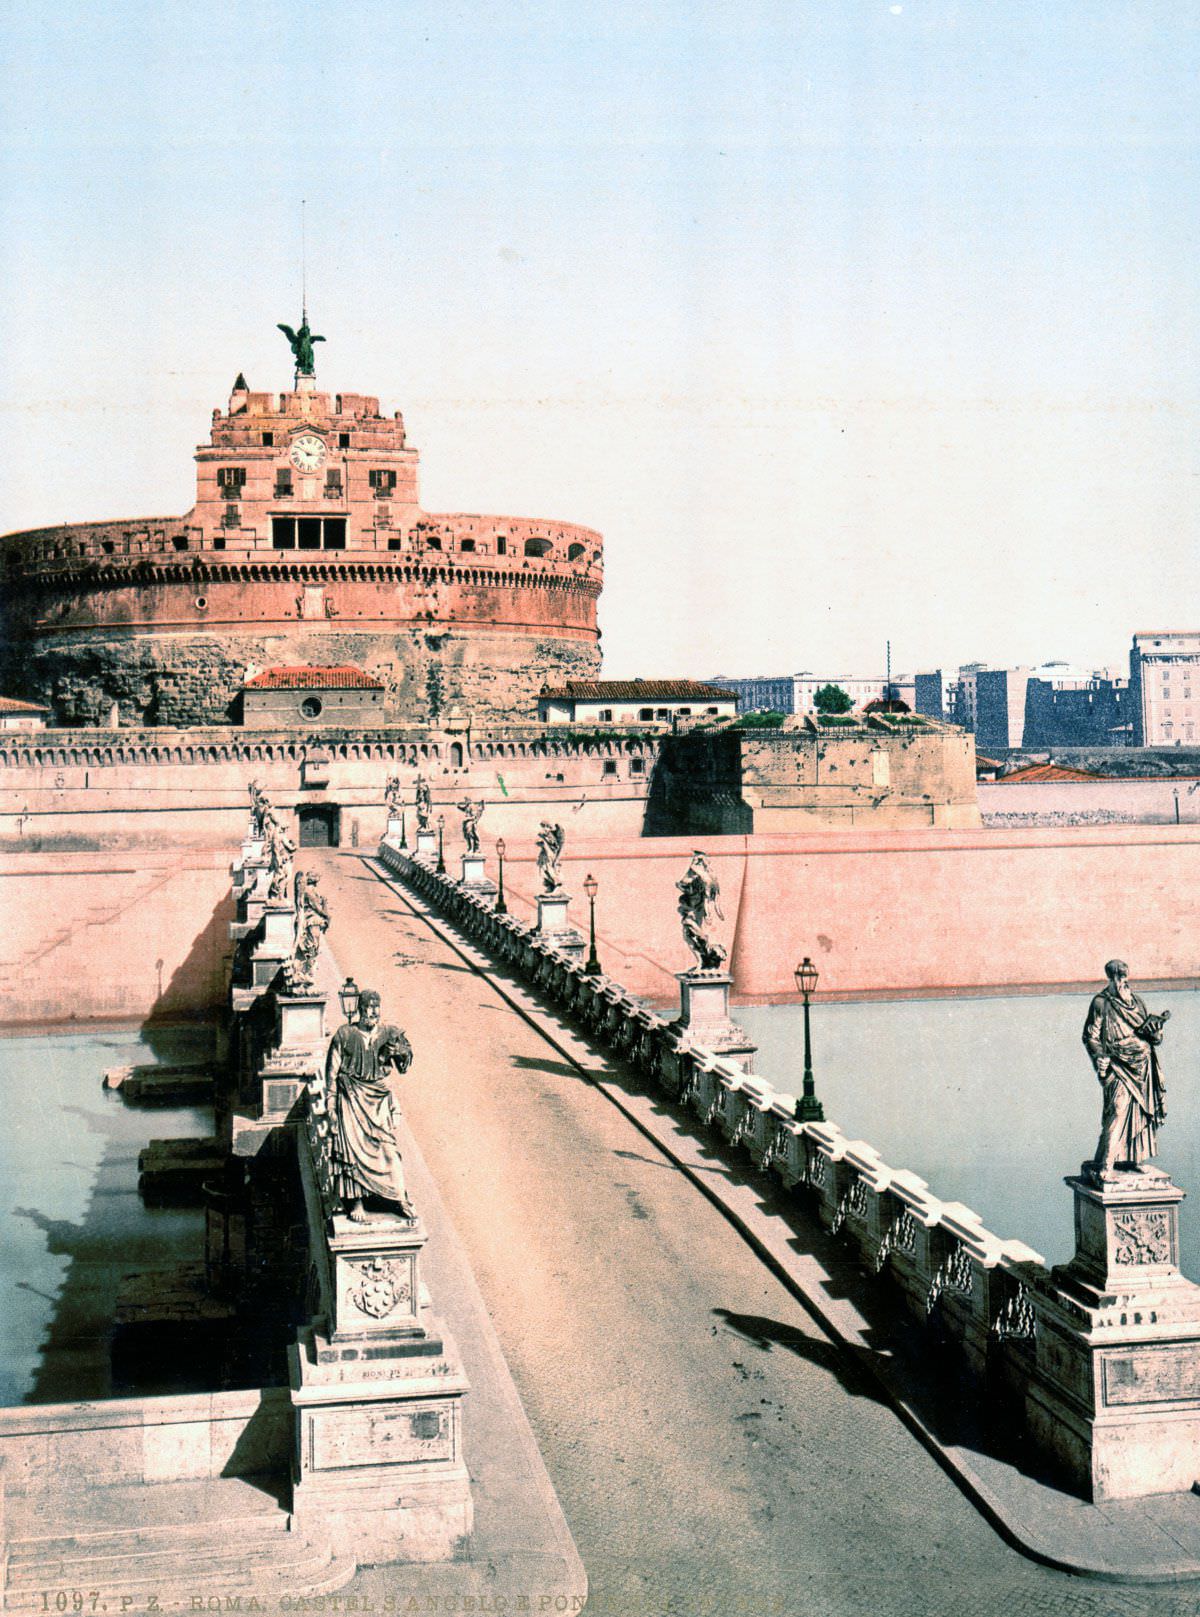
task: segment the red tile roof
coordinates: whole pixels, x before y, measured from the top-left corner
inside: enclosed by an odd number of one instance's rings
[[[689,680],[576,681],[568,680],[563,687],[543,686],[540,694],[544,698],[575,700],[680,700],[729,701],[736,700],[736,692],[728,688],[709,685]]]
[[[1110,778],[1100,774],[1071,767],[1046,763],[1028,766],[998,777],[997,784],[1015,784],[1019,783],[1089,781],[1102,780]]]
[[[385,688],[381,681],[352,666],[320,667],[272,667],[256,675],[245,683],[244,690],[353,689],[381,690]]]
[[[0,696],[0,713],[45,713],[51,711],[48,707],[22,700]]]

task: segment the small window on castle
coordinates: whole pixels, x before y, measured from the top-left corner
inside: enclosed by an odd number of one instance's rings
[[[613,718],[613,710],[610,708],[605,708],[598,711],[597,717],[599,722],[612,722]]]
[[[308,517],[301,517],[297,523],[298,548],[312,550],[320,549],[322,538],[322,522],[320,518]]]
[[[386,498],[393,492],[396,485],[396,471],[387,469],[372,469],[369,473],[369,483],[378,498]]]
[[[186,551],[190,545],[187,536],[173,536],[173,544],[176,551]]]
[[[653,709],[647,708],[639,709],[638,718],[640,722],[652,721],[654,716]]]
[[[293,491],[292,474],[290,469],[281,469],[276,471],[276,477],[274,493],[275,498],[290,497]]]
[[[224,525],[228,528],[236,528],[240,527],[240,513],[239,508],[235,505],[227,505],[225,510],[224,519]]]
[[[551,551],[552,547],[550,540],[533,538],[526,541],[524,547],[524,554],[528,557],[543,557]]]
[[[645,771],[645,760],[640,757],[632,757],[629,762],[630,775],[644,775]]]
[[[402,547],[402,539],[398,537],[393,537],[388,540],[387,547],[389,551],[399,551]]]
[[[476,549],[476,542],[472,539],[465,539],[460,542],[460,551],[464,553],[474,553]]]
[[[340,490],[342,483],[341,468],[329,468],[326,473],[326,484],[327,488]]]
[[[218,469],[217,478],[219,486],[226,498],[238,498],[246,480],[246,469],[242,467],[227,467]]]
[[[114,542],[110,540],[102,541],[101,547],[104,553],[110,555],[114,554],[115,548]]]
[[[351,434],[348,432],[340,432],[338,438],[339,448],[344,449],[350,448],[351,444]]]
[[[567,555],[568,561],[575,561],[585,554],[585,548],[582,544],[574,543],[569,547]]]
[[[274,517],[272,521],[272,543],[274,549],[294,549],[296,545],[296,522],[294,518],[286,518]]]
[[[498,556],[503,556],[507,554],[507,542],[505,537],[498,537],[497,542],[496,552]]]
[[[681,716],[691,716],[692,711],[690,707],[680,707],[677,713]]]
[[[346,549],[346,520],[342,518],[324,518],[324,549]]]
[[[223,534],[216,534],[213,539],[213,548],[216,550],[224,550],[226,547],[226,540]]]
[[[273,432],[263,432],[261,439],[263,447],[272,447],[274,444],[274,436]]]
[[[615,776],[617,773],[617,761],[612,759],[606,759],[603,764],[603,776]]]
[[[425,544],[428,550],[438,551],[442,551],[442,542],[440,537],[436,536],[430,536],[426,538]]]

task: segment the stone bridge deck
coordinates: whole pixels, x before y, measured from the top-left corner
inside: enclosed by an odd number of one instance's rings
[[[406,1026],[417,1056],[403,1087],[407,1117],[464,1244],[587,1572],[592,1610],[636,1617],[681,1613],[947,1613],[1195,1614],[1198,1594],[1091,1584],[1035,1565],[1007,1546],[909,1432],[875,1385],[823,1331],[689,1177],[421,917],[416,908],[351,854],[316,854],[333,909],[340,966],[384,995],[384,1014]],[[702,1152],[696,1173],[729,1180],[722,1160]]]

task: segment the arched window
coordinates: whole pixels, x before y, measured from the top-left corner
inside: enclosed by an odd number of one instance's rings
[[[450,766],[455,769],[462,769],[464,762],[464,755],[462,743],[455,741],[450,745]]]
[[[579,543],[575,543],[569,546],[567,557],[568,561],[575,561],[584,555],[585,551],[585,546]]]
[[[525,541],[524,548],[524,554],[528,557],[543,557],[551,552],[552,546],[550,540],[532,538]]]

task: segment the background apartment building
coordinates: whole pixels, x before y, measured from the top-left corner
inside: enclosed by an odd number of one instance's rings
[[[1200,745],[1200,631],[1149,631],[1134,634],[1130,656],[1130,690],[1134,744],[1144,747]]]

